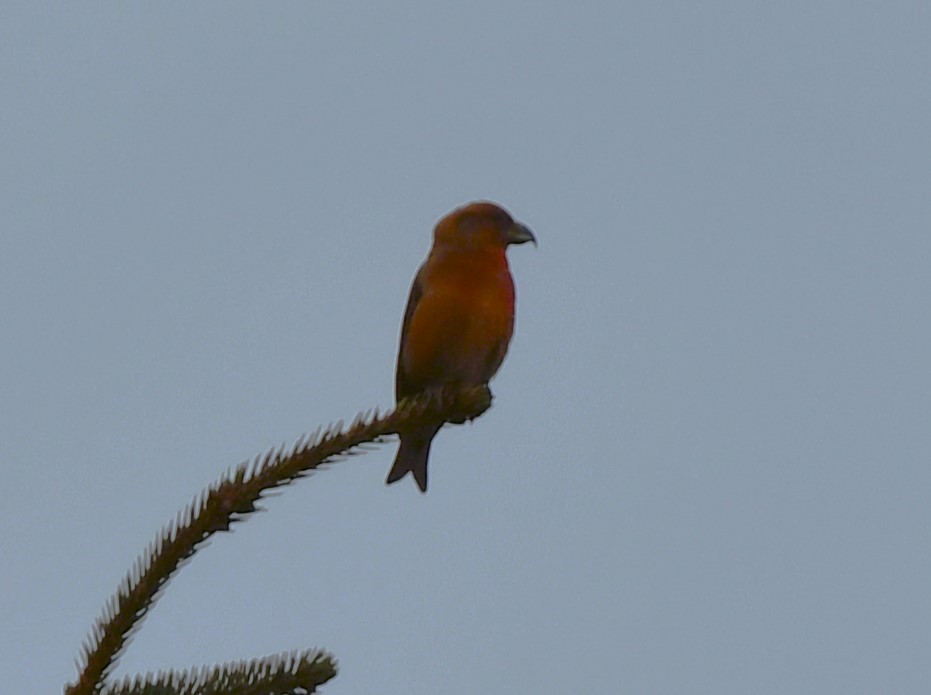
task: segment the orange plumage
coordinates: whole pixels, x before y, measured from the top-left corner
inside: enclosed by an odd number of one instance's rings
[[[506,354],[513,330],[515,297],[513,283],[506,256],[508,245],[536,241],[531,230],[516,221],[500,206],[487,202],[475,202],[454,210],[439,221],[435,228],[433,248],[413,281],[402,326],[396,376],[396,401],[449,386],[467,387],[487,384],[499,368]],[[443,423],[439,422],[416,430],[400,432],[400,447],[386,483],[393,483],[411,472],[422,492],[427,489],[427,463],[431,442]]]

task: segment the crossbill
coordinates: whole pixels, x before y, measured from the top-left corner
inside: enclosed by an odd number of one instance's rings
[[[436,224],[432,249],[414,279],[402,324],[396,375],[396,402],[425,393],[437,393],[445,387],[463,388],[487,384],[502,364],[513,333],[515,302],[514,286],[506,255],[508,245],[537,241],[530,229],[512,218],[503,208],[491,202],[474,202],[451,211]],[[426,492],[428,459],[431,442],[444,423],[438,422],[400,433],[400,447],[385,483],[390,484],[411,473],[422,492]]]

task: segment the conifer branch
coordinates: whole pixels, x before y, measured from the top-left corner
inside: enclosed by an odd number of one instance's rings
[[[250,661],[243,661],[207,668],[193,669],[179,673],[169,672],[126,678],[115,684],[105,686],[100,695],[176,695],[180,694],[217,695],[284,695],[300,693],[316,693],[318,687],[337,675],[335,661],[330,655],[313,649],[307,652],[276,655]]]
[[[240,465],[201,492],[173,523],[166,526],[136,561],[104,608],[83,646],[78,682],[66,687],[66,695],[87,695],[104,692],[104,681],[141,622],[173,574],[216,532],[225,531],[261,508],[256,504],[269,491],[289,484],[340,458],[358,453],[355,449],[366,443],[381,443],[386,436],[430,422],[460,423],[477,418],[490,407],[492,395],[486,386],[460,391],[451,389],[403,402],[398,408],[380,416],[377,410],[359,414],[347,429],[339,422],[323,430],[319,429],[305,441],[303,437],[289,450],[281,447]]]

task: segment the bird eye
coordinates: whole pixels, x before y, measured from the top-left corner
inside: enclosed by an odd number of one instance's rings
[[[505,229],[509,228],[513,225],[513,221],[510,216],[506,211],[499,209],[488,211],[468,211],[462,214],[458,222],[458,226],[460,231],[465,234],[472,234],[484,227],[490,227],[500,229]]]
[[[468,234],[474,234],[479,227],[481,221],[478,215],[471,213],[466,213],[460,218],[458,226],[461,233]]]

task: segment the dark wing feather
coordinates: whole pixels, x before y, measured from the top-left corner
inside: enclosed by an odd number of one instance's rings
[[[423,294],[423,288],[421,278],[423,271],[423,265],[415,277],[410,292],[402,324],[396,372],[396,400],[399,401],[414,394],[415,388],[404,371],[402,357],[409,329],[414,312]]]

